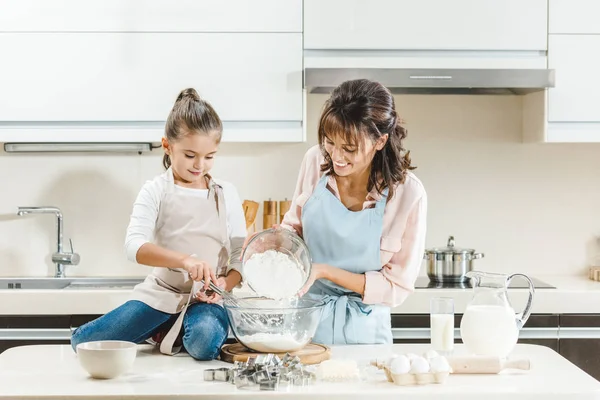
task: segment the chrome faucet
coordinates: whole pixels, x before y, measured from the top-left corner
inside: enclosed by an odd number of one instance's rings
[[[72,241],[69,239],[71,252],[63,252],[63,216],[61,210],[56,207],[19,207],[18,210],[17,215],[22,216],[29,214],[37,214],[46,213],[55,214],[57,221],[57,251],[52,254],[52,262],[56,264],[55,275],[56,278],[65,278],[65,266],[70,265],[78,265],[80,261],[80,257],[78,253],[74,253]]]

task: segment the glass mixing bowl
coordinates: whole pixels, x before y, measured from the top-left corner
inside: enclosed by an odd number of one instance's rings
[[[262,298],[253,297],[251,298],[242,298],[243,302],[248,307],[242,307],[225,304],[232,330],[238,341],[250,350],[263,353],[283,353],[296,351],[305,347],[312,339],[319,324],[324,303],[320,301],[302,298],[291,301],[280,301]]]
[[[244,266],[253,255],[257,253],[263,253],[269,250],[274,250],[287,255],[298,264],[303,271],[305,281],[298,289],[299,291],[309,278],[312,267],[312,262],[308,248],[302,238],[294,232],[284,228],[270,228],[259,233],[250,239],[242,254],[242,271]],[[253,286],[251,279],[246,279],[246,283],[252,291],[260,296],[264,295],[256,290],[256,285]],[[277,281],[272,283],[276,285]]]

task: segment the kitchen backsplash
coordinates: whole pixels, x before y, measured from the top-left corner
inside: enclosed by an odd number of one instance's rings
[[[407,145],[417,168],[415,172],[425,185],[429,199],[427,246],[444,246],[449,235],[455,235],[457,246],[474,248],[486,256],[476,263],[479,269],[536,274],[585,274],[588,259],[595,253],[595,236],[600,234],[600,145],[578,144],[526,144],[521,141],[521,98],[509,96],[405,96],[396,98],[398,112],[405,119],[409,134]],[[160,150],[148,155],[49,154],[23,155],[0,153],[0,180],[4,188],[0,197],[0,276],[53,274],[54,266],[49,259],[56,242],[55,220],[51,215],[16,217],[17,206],[53,205],[62,208],[65,220],[65,239],[72,238],[75,251],[81,254],[81,265],[67,269],[67,274],[89,276],[145,275],[149,269],[125,261],[123,242],[132,204],[142,184],[162,171]],[[308,101],[308,142],[300,144],[223,144],[212,174],[236,184],[242,198],[261,202],[267,199],[281,200],[292,197],[299,166],[304,152],[316,142],[316,129],[319,113],[326,95],[310,95]],[[256,221],[259,228],[262,222],[262,208]]]

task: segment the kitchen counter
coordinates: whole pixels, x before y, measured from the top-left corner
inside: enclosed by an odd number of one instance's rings
[[[15,347],[0,355],[0,399],[39,399],[52,398],[89,399],[206,399],[210,398],[229,399],[240,397],[247,399],[259,399],[267,397],[294,399],[363,399],[369,396],[379,399],[395,399],[416,396],[420,399],[451,400],[487,399],[540,400],[575,398],[579,400],[600,400],[600,382],[595,380],[552,350],[541,346],[517,345],[512,357],[529,357],[532,367],[529,371],[506,370],[496,375],[450,375],[445,383],[420,386],[396,386],[386,381],[382,373],[368,375],[363,373],[361,381],[330,383],[319,382],[304,388],[281,389],[275,392],[264,392],[239,389],[228,383],[203,381],[203,369],[232,365],[219,361],[199,362],[184,354],[171,357],[159,354],[148,345],[140,345],[137,358],[132,369],[123,375],[111,380],[94,380],[80,367],[76,355],[69,346],[53,345]],[[332,346],[332,358],[357,360],[360,365],[366,365],[372,358],[387,356],[390,352],[403,353],[412,352],[420,354],[429,349],[428,345],[411,345],[385,346]],[[456,353],[464,353],[464,347],[460,345],[456,347]]]
[[[56,290],[14,290],[0,290],[0,315],[50,315],[103,314],[125,302],[129,297],[131,290],[113,289],[70,290],[66,289]],[[600,314],[600,282],[592,281],[585,276],[535,276],[539,279],[556,287],[556,289],[537,289],[532,312],[542,314],[549,313],[560,314],[564,313],[591,314]],[[402,305],[393,309],[391,313],[404,314],[429,314],[429,302],[432,297],[454,297],[456,313],[463,313],[472,295],[472,289],[417,289]],[[525,303],[527,289],[510,289],[510,299],[518,307]]]

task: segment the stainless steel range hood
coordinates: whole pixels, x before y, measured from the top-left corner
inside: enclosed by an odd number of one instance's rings
[[[554,70],[548,69],[467,69],[379,68],[305,68],[305,85],[308,93],[328,93],[344,81],[363,78],[379,82],[390,89],[394,94],[470,94],[521,95],[544,90],[555,86],[555,75]]]

